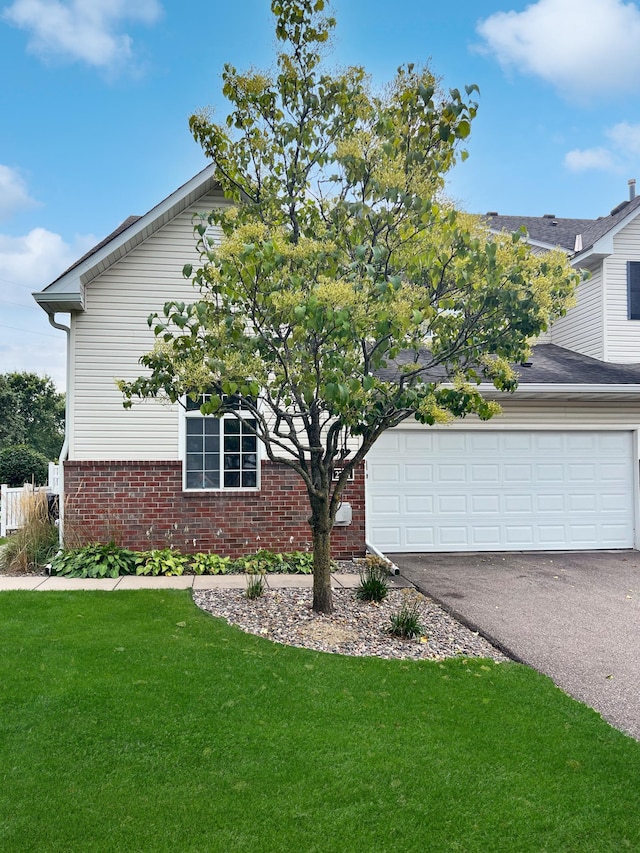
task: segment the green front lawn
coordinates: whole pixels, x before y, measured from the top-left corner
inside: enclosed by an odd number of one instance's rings
[[[474,660],[419,663],[333,656],[280,646],[240,632],[196,609],[186,591],[143,591],[108,593],[1,593],[0,603],[0,850],[63,853],[257,851],[329,852],[494,851],[619,851],[640,849],[640,745],[608,726],[595,713],[565,696],[549,680],[524,667]]]

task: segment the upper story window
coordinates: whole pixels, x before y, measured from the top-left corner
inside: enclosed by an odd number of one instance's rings
[[[241,398],[237,400],[234,409],[239,415],[228,413],[218,416],[201,414],[200,407],[209,395],[203,395],[194,401],[187,398],[184,416],[183,460],[184,488],[190,490],[254,489],[259,488],[258,441],[250,428],[256,425],[255,419],[247,412],[243,411]]]
[[[640,320],[640,261],[629,261],[627,264],[627,279],[628,301],[628,319],[633,320]]]

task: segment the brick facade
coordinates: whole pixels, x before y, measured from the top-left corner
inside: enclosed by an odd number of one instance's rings
[[[183,492],[182,487],[182,464],[178,461],[157,462],[137,461],[88,462],[68,461],[64,463],[65,501],[65,544],[70,547],[90,542],[113,540],[136,551],[172,546],[186,553],[213,552],[223,556],[237,557],[264,548],[279,552],[311,549],[310,512],[306,490],[302,481],[290,468],[267,461],[262,462],[260,490],[255,492]],[[360,466],[342,497],[352,505],[353,519],[351,526],[333,528],[332,553],[335,558],[346,559],[364,554],[365,543],[364,469]]]

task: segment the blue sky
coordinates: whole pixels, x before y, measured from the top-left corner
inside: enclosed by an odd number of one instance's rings
[[[52,329],[31,296],[129,215],[144,213],[207,164],[186,126],[190,113],[211,105],[219,118],[227,114],[220,90],[220,73],[227,60],[239,68],[271,66],[275,49],[269,0],[212,0],[199,4],[159,0],[0,0],[0,371],[30,370],[49,375],[64,388],[64,335]],[[333,0],[332,11],[338,22],[331,61],[336,66],[364,64],[375,85],[384,85],[402,62],[429,63],[446,87],[481,86],[480,110],[467,145],[471,156],[452,175],[448,192],[461,208],[474,212],[582,217],[603,216],[628,195],[627,178],[640,177],[640,3],[611,0],[484,0],[462,0],[448,4],[426,0]]]

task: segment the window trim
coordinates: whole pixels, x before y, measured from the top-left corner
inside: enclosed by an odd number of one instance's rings
[[[233,494],[242,493],[255,493],[261,490],[261,461],[262,457],[260,440],[256,435],[256,486],[224,486],[223,481],[224,472],[223,463],[223,452],[222,448],[224,439],[223,424],[225,420],[238,420],[237,415],[231,412],[220,415],[204,415],[197,409],[188,411],[186,405],[187,398],[183,396],[179,410],[178,450],[182,471],[182,491],[191,494],[214,493],[218,494],[223,493]],[[221,425],[220,432],[220,487],[200,488],[187,487],[187,432],[186,423],[189,418],[210,418],[219,421]],[[240,412],[240,419],[253,419],[256,417],[250,412]]]
[[[633,261],[629,260],[626,265],[627,271],[627,319],[631,321],[640,321],[640,261]],[[636,305],[634,314],[632,314],[632,269],[634,270],[637,281],[635,282],[636,288],[635,299]]]

